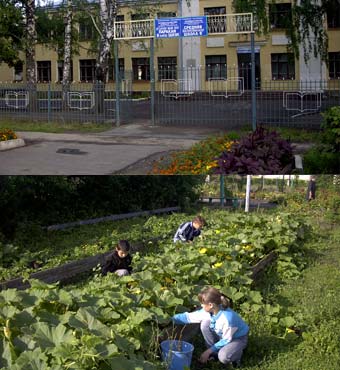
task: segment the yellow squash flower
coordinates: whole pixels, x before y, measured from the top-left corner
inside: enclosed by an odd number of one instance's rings
[[[213,267],[213,268],[217,268],[222,266],[222,262],[218,262],[214,264]]]

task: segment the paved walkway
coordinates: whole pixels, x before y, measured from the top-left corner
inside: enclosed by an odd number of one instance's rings
[[[18,132],[18,136],[24,139],[27,145],[23,147],[0,152],[0,175],[105,175],[117,172],[143,159],[156,153],[185,149],[189,148],[195,143],[212,134],[221,133],[220,129],[204,128],[185,128],[150,126],[146,124],[132,124],[118,127],[102,133],[87,134],[79,133],[60,134],[28,132]]]

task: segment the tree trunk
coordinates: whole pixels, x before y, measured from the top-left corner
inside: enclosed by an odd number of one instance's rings
[[[29,97],[29,107],[31,111],[36,111],[37,100],[36,91],[36,79],[35,56],[35,49],[37,37],[36,34],[35,9],[35,0],[25,0],[26,24],[26,77],[28,89]]]
[[[117,11],[117,0],[99,0],[100,10],[100,18],[102,25],[102,33],[101,35],[99,52],[96,63],[96,71],[95,76],[96,80],[95,85],[96,107],[97,113],[104,113],[104,100],[105,86],[108,70],[108,64],[110,55],[111,47],[113,41],[114,35],[114,21],[116,17]]]
[[[72,14],[73,16],[72,0],[67,0],[67,6],[66,13],[64,19],[65,30],[64,53],[63,76],[62,82],[63,98],[63,103],[64,109],[67,105],[67,94],[70,90],[71,64],[71,50],[72,46],[71,42],[72,38]]]

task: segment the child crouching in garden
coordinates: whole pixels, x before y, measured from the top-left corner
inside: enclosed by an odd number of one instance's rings
[[[108,256],[102,269],[102,275],[106,276],[109,271],[116,274],[119,276],[123,276],[131,274],[132,268],[131,264],[132,262],[132,258],[130,254],[130,243],[126,240],[120,240],[116,246],[115,250],[110,254]]]
[[[205,363],[210,359],[218,358],[219,361],[224,364],[232,364],[239,367],[243,351],[246,347],[248,342],[248,337],[249,327],[237,313],[230,308],[230,302],[228,298],[223,295],[220,291],[213,287],[206,287],[198,296],[202,309],[189,313],[175,314],[172,319],[175,324],[183,324],[200,323],[201,331],[208,349],[201,354],[200,359],[200,363]]]

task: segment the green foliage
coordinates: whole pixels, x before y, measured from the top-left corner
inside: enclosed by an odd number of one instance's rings
[[[7,290],[0,293],[0,323],[5,329],[0,335],[3,349],[0,359],[2,366],[17,366],[27,360],[35,368],[55,367],[80,369],[115,369],[119,362],[127,369],[159,369],[161,365],[152,349],[159,333],[158,324],[167,324],[175,312],[192,310],[197,303],[196,295],[204,285],[213,285],[221,289],[232,298],[237,308],[247,320],[257,313],[265,315],[271,324],[278,327],[285,326],[290,319],[278,306],[264,302],[261,294],[252,287],[249,266],[273,248],[282,256],[288,255],[297,243],[301,243],[301,229],[307,229],[300,218],[283,213],[279,216],[248,214],[229,214],[223,211],[211,211],[204,215],[209,221],[209,227],[195,243],[185,245],[172,243],[170,238],[160,240],[156,248],[151,248],[143,255],[136,253],[133,260],[134,274],[119,279],[114,273],[104,277],[96,276],[87,284],[66,290],[59,288],[57,284],[47,284],[32,280],[30,289],[24,292]],[[153,217],[144,224],[144,229],[155,235],[163,235],[165,230],[176,229],[184,215],[172,215],[166,219]]]
[[[303,160],[305,173],[338,174],[340,170],[340,107],[336,106],[332,107],[322,114],[324,119],[322,125],[323,131],[321,135],[321,144],[307,151],[304,155]]]
[[[182,176],[165,178],[160,176],[95,176],[71,177],[57,176],[33,177],[19,176],[17,177],[1,177],[0,182],[0,211],[7,216],[0,226],[0,231],[9,238],[13,238],[19,226],[28,222],[32,222],[39,225],[48,225],[89,218],[93,218],[112,214],[154,209],[170,206],[183,205],[194,201],[198,198],[192,186],[201,181],[201,177],[189,176]],[[28,225],[28,230],[32,227]]]
[[[0,62],[6,63],[10,66],[15,66],[19,61],[19,51],[22,50],[23,25],[23,21],[20,8],[16,5],[16,1],[12,0],[0,0],[0,20],[1,18],[0,27]]]
[[[335,106],[330,108],[325,112],[322,115],[324,119],[322,126],[324,130],[324,142],[325,142],[333,146],[335,152],[340,152],[340,106]]]
[[[338,174],[340,170],[340,152],[329,151],[330,147],[319,146],[319,147],[311,149],[304,154],[303,158],[303,162],[304,172],[307,173],[330,174]]]
[[[327,60],[328,56],[328,38],[326,30],[324,26],[324,19],[327,12],[330,8],[331,4],[336,4],[336,2],[331,0],[326,0],[316,3],[310,0],[304,0],[298,3],[292,3],[292,12],[291,19],[285,19],[287,27],[286,32],[291,42],[288,47],[295,55],[298,59],[300,57],[299,48],[303,44],[304,55],[303,56],[306,63],[307,63],[311,55],[320,55],[323,60]],[[233,0],[233,7],[236,12],[252,12],[254,15],[254,20],[255,28],[259,34],[266,34],[269,30],[269,21],[268,2],[261,0]]]

